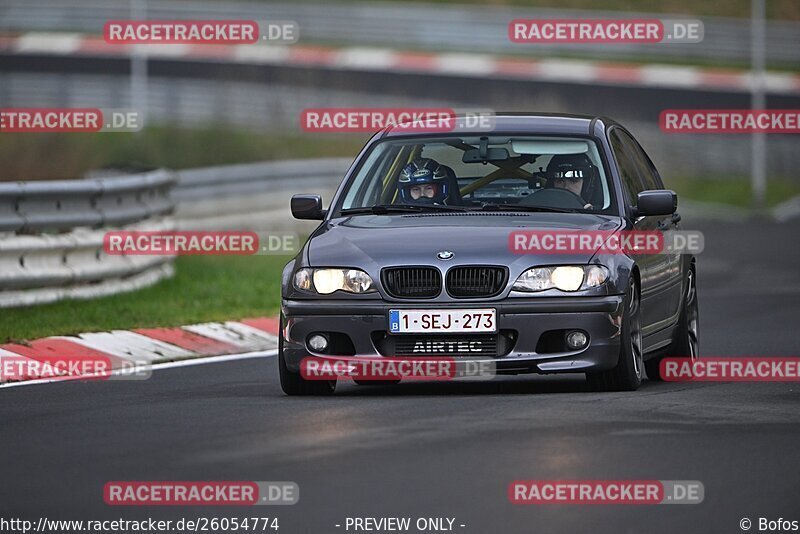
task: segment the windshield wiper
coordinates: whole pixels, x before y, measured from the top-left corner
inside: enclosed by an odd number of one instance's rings
[[[399,205],[378,205],[366,207],[350,208],[341,210],[342,215],[374,214],[379,215],[383,215],[391,213],[416,213],[428,211],[465,211],[465,208],[456,206],[438,205],[437,204],[423,205],[397,204]]]
[[[480,211],[520,211],[543,212],[570,213],[579,213],[578,210],[553,207],[501,203],[499,204],[492,203],[490,204],[486,204],[477,209]]]

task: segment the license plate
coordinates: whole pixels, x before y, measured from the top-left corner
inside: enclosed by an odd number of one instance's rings
[[[438,310],[425,309],[421,310],[389,310],[389,333],[493,333],[497,332],[496,319],[496,309],[490,309],[460,309]]]

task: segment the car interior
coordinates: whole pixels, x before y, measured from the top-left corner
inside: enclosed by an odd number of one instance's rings
[[[599,212],[609,209],[613,202],[597,150],[593,142],[582,139],[491,137],[466,137],[407,141],[388,141],[379,158],[370,157],[361,171],[368,173],[363,179],[354,181],[355,192],[347,195],[344,208],[360,207],[374,205],[392,205],[400,203],[398,191],[398,179],[405,165],[419,158],[430,158],[439,163],[446,172],[449,194],[446,205],[470,208],[495,204]],[[557,186],[557,178],[583,180],[579,194]]]

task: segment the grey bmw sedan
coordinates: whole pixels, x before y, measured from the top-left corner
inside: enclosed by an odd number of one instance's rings
[[[428,132],[391,127],[375,135],[361,151],[325,210],[319,195],[295,195],[291,207],[295,218],[322,221],[294,259],[283,269],[279,366],[282,389],[288,395],[324,395],[334,393],[337,380],[309,380],[300,372],[302,359],[452,357],[491,361],[496,373],[584,373],[592,390],[636,390],[645,376],[658,381],[659,362],[666,356],[698,357],[698,312],[695,259],[691,254],[635,247],[609,247],[609,240],[619,236],[658,236],[680,228],[676,193],[667,189],[646,152],[626,129],[608,118],[559,115],[516,114],[495,116],[491,128]]]

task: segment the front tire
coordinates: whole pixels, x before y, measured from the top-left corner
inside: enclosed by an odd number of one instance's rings
[[[634,278],[631,277],[624,301],[624,307],[621,334],[621,341],[618,365],[610,370],[598,373],[587,373],[586,377],[589,387],[595,391],[634,391],[640,386],[644,373],[639,291]]]
[[[676,330],[676,334],[665,355],[651,359],[645,362],[645,367],[648,379],[654,381],[661,381],[660,370],[660,363],[665,356],[690,358],[693,364],[699,357],[699,309],[697,293],[696,270],[692,265],[687,273],[687,287],[679,320]]]
[[[298,373],[293,372],[289,370],[286,364],[284,356],[284,344],[283,340],[284,318],[281,313],[278,344],[278,361],[280,384],[284,393],[289,396],[328,396],[334,393],[336,386],[336,380],[328,381],[320,381],[306,380]]]

